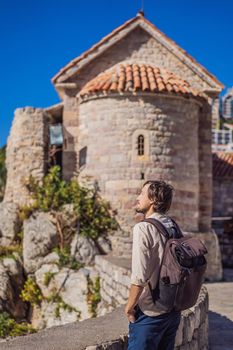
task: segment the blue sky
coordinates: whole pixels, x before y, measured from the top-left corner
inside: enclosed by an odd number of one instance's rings
[[[0,95],[0,146],[5,144],[9,133],[15,108],[24,106],[47,107],[60,101],[51,83],[51,79],[56,72],[71,60],[79,55],[114,29],[136,15],[141,6],[142,0],[51,0],[0,0],[0,54],[1,72]],[[232,24],[233,8],[233,1],[229,0],[216,1],[210,0],[144,0],[144,4],[146,18],[152,22],[161,30],[194,57],[212,73],[227,87],[233,86],[233,28]]]

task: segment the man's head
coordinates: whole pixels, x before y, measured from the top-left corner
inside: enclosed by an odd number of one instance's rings
[[[168,211],[171,205],[172,201],[173,191],[173,187],[167,183],[163,181],[148,181],[143,184],[140,194],[137,198],[137,203],[136,210],[138,213],[142,213],[146,214],[156,212],[164,214]]]

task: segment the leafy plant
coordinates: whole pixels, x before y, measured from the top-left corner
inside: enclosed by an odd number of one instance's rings
[[[23,289],[20,294],[20,296],[22,299],[23,300],[29,302],[33,305],[40,305],[43,298],[41,291],[39,287],[33,279],[29,277],[25,283]]]
[[[13,258],[11,259],[17,260],[16,255],[15,257],[14,252],[16,252],[20,254],[22,254],[22,245],[20,244],[11,244],[13,245],[5,246],[0,246],[0,259],[2,259],[6,257]]]
[[[48,286],[51,280],[56,274],[55,272],[51,272],[49,271],[45,273],[44,276],[44,285],[47,286]]]
[[[0,338],[5,338],[8,336],[17,336],[36,332],[36,329],[35,329],[29,324],[25,322],[19,323],[16,322],[8,313],[4,311],[5,312],[0,313]]]
[[[101,198],[99,194],[99,189],[96,182],[93,188],[80,185],[77,180],[73,179],[71,181],[67,182],[61,179],[60,166],[55,166],[50,168],[49,172],[43,179],[41,183],[31,176],[30,176],[26,185],[34,201],[32,205],[21,208],[21,217],[23,216],[28,217],[35,210],[39,210],[47,212],[62,210],[65,204],[73,204],[79,225],[79,233],[84,236],[91,238],[96,242],[100,236],[105,236],[118,228],[118,226],[109,203]]]
[[[54,313],[54,314],[56,318],[60,318],[61,317],[60,310],[62,309],[68,311],[69,313],[74,312],[77,314],[77,320],[79,319],[81,315],[81,311],[74,307],[64,302],[64,300],[60,297],[62,296],[58,296],[55,302],[56,302],[56,307]]]
[[[90,314],[91,312],[91,317],[96,317],[97,315],[97,306],[100,301],[101,301],[100,288],[100,277],[97,277],[94,282],[88,275],[87,277],[87,301],[89,309]]]
[[[62,249],[58,247],[56,247],[52,250],[57,253],[59,257],[59,261],[57,265],[60,267],[68,267],[71,269],[77,270],[85,266],[83,263],[77,261],[71,257],[70,252],[70,246],[64,246],[64,248]]]

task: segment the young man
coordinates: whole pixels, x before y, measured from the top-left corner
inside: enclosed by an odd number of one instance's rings
[[[159,271],[165,243],[165,239],[152,224],[145,222],[139,222],[134,226],[133,235],[132,268],[131,283],[128,301],[124,310],[129,322],[129,329],[128,350],[173,350],[175,341],[176,332],[180,322],[181,313],[177,311],[172,311],[168,313],[164,310],[160,309],[155,303],[154,305],[148,283],[149,281],[154,290],[159,276]],[[161,221],[164,226],[169,230],[174,230],[174,225],[166,214],[171,205],[173,192],[173,187],[163,181],[147,181],[143,186],[141,192],[137,198],[137,203],[136,212],[144,214],[145,218],[154,218]]]

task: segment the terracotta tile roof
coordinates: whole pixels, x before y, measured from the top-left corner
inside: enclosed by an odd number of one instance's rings
[[[155,92],[179,94],[189,97],[192,96],[202,98],[206,97],[203,93],[193,89],[187,81],[183,80],[177,76],[175,74],[164,69],[145,64],[120,64],[100,74],[85,85],[78,95],[82,97],[100,92],[134,92],[138,91],[147,92]]]
[[[89,49],[79,56],[71,61],[56,74],[52,79],[52,83],[56,83],[57,79],[66,72],[66,71],[75,66],[81,61],[86,58],[97,49],[99,50],[101,46],[108,41],[113,37],[122,31],[135,22],[147,24],[150,28],[158,33],[163,38],[172,44],[177,50],[183,54],[194,64],[205,74],[209,77],[218,85],[222,88],[224,88],[224,85],[212,74],[203,66],[200,64],[174,41],[167,36],[161,31],[153,24],[140,14],[137,15],[137,16],[125,22],[125,23],[114,30]]]
[[[233,178],[233,152],[228,153],[224,152],[217,152],[213,153],[213,175],[215,178],[218,177],[224,177]]]

